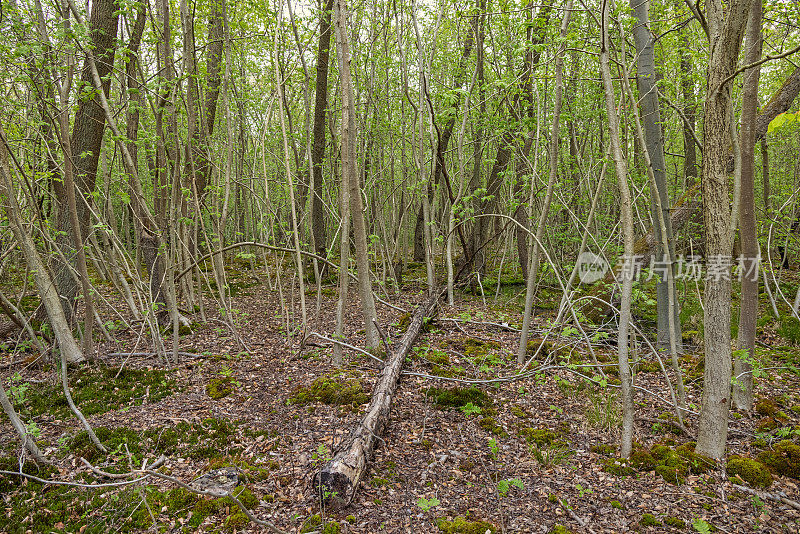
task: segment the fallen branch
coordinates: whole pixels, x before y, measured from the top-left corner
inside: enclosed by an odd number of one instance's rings
[[[373,390],[372,397],[363,420],[354,428],[346,442],[341,446],[331,461],[315,474],[312,484],[315,490],[325,505],[334,508],[341,508],[352,502],[359,483],[366,472],[368,463],[375,445],[388,421],[392,400],[396,391],[404,362],[422,329],[424,318],[432,314],[443,291],[435,291],[428,300],[416,309],[408,329],[394,351],[388,355],[385,365]]]
[[[732,484],[736,490],[756,496],[764,500],[769,500],[785,504],[797,510],[800,510],[800,503],[787,498],[783,492],[774,493],[763,491],[758,491],[748,487],[736,484]]]

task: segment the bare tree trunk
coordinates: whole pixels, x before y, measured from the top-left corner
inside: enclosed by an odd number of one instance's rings
[[[742,269],[739,324],[737,344],[739,350],[734,362],[733,401],[737,409],[750,412],[753,402],[753,387],[752,362],[755,355],[755,341],[758,311],[759,261],[759,246],[757,236],[755,208],[755,121],[757,114],[760,65],[745,72],[742,98],[741,139],[740,143],[741,159],[740,234],[742,253],[741,265]],[[752,0],[747,30],[746,65],[760,61],[762,52],[762,0]],[[747,351],[747,356],[743,355],[740,351]]]
[[[333,459],[314,476],[313,485],[323,502],[333,508],[342,508],[352,502],[359,483],[365,474],[374,448],[389,420],[391,406],[398,384],[404,362],[421,331],[424,319],[432,315],[442,292],[436,291],[415,312],[405,334],[396,347],[387,357],[384,367],[373,390],[371,399],[364,417],[360,424],[356,425],[349,437],[334,455]],[[340,277],[346,277],[345,273],[341,273]]]
[[[664,157],[664,146],[655,67],[654,38],[649,27],[649,0],[630,0],[631,8],[637,20],[633,32],[637,55],[637,76],[642,120],[646,145],[643,149],[647,151],[651,162],[655,185],[651,190],[655,237],[659,248],[656,259],[664,268],[657,284],[657,342],[660,347],[676,346],[680,352],[682,341],[678,308],[674,282],[671,287],[665,275],[668,268],[675,275],[675,265],[671,262],[674,255],[674,244],[672,228],[670,224],[669,213],[670,202],[667,192],[666,165]],[[660,210],[662,214],[655,214],[656,210]]]
[[[692,78],[692,62],[689,54],[690,46],[688,33],[684,30],[681,34],[681,60],[680,64],[682,97],[683,97],[683,113],[686,120],[683,124],[684,171],[684,186],[688,188],[693,186],[698,174],[696,151],[696,145],[694,139],[695,117],[696,111],[695,84]]]
[[[706,351],[702,405],[698,426],[697,452],[717,460],[725,455],[731,387],[731,355],[730,332],[731,306],[730,255],[732,248],[731,216],[727,166],[728,158],[731,84],[720,84],[732,74],[736,66],[750,6],[752,0],[731,0],[724,8],[721,0],[710,0],[705,8],[709,37],[709,55],[704,116],[704,147],[701,182],[704,205],[704,218],[707,255],[712,266],[706,280],[704,310],[704,343]]]
[[[379,337],[373,321],[377,318],[372,288],[365,220],[363,210],[362,194],[357,173],[355,104],[353,98],[353,88],[350,70],[350,54],[349,47],[346,0],[335,0],[335,28],[341,81],[342,103],[342,131],[341,135],[343,188],[346,182],[349,191],[358,276],[358,288],[366,334],[366,347],[378,347]],[[348,246],[348,235],[342,234],[342,246]]]
[[[762,179],[763,197],[765,216],[768,219],[771,215],[771,208],[769,168],[769,147],[765,136],[761,138],[762,175]]]
[[[555,92],[552,122],[550,136],[549,159],[549,177],[546,191],[536,231],[530,263],[527,274],[527,281],[525,305],[523,316],[522,330],[517,352],[517,365],[523,365],[526,359],[528,336],[538,273],[542,241],[555,185],[558,177],[559,143],[560,116],[563,98],[563,60],[566,47],[566,38],[573,4],[572,0],[567,0],[561,24],[561,35],[562,43],[556,53],[555,60]]]
[[[327,238],[322,197],[323,193],[323,166],[326,140],[325,127],[327,108],[328,77],[331,35],[331,12],[333,8],[333,0],[326,0],[324,8],[320,18],[320,34],[317,61],[316,90],[313,131],[312,166],[311,207],[311,221],[314,249],[317,255],[325,258],[327,251]],[[320,276],[323,277],[327,269],[324,263],[320,268]]]
[[[621,217],[624,240],[624,254],[627,262],[632,261],[634,253],[634,241],[632,203],[627,174],[627,166],[620,142],[619,124],[610,67],[610,38],[609,34],[610,0],[603,0],[601,16],[601,36],[600,59],[601,74],[605,93],[605,103],[609,124],[609,133],[612,157],[614,161],[619,184]],[[620,456],[627,459],[630,455],[632,446],[634,415],[631,372],[628,360],[629,340],[629,326],[631,318],[631,301],[633,278],[633,271],[622,273],[622,285],[618,337],[618,360],[621,388],[623,415],[622,435],[620,442]]]
[[[75,167],[74,180],[80,200],[76,202],[80,234],[87,237],[90,226],[90,207],[94,190],[99,158],[105,126],[105,116],[96,96],[90,99],[79,99],[70,145],[72,161]],[[118,18],[118,6],[116,0],[100,0],[92,3],[90,22],[91,47],[97,59],[97,68],[102,81],[102,91],[107,96],[110,90],[111,74],[116,49],[114,43],[117,32]],[[57,242],[65,258],[71,262],[76,257],[77,245],[70,239],[70,211],[67,205],[66,183],[54,181],[55,197],[61,200],[55,225],[60,232]],[[55,280],[67,320],[72,323],[73,307],[78,288],[68,266],[56,261],[55,270]],[[92,86],[92,74],[88,62],[84,62],[81,79],[84,84]]]

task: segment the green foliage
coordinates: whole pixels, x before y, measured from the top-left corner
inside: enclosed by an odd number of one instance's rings
[[[521,490],[524,489],[524,484],[521,479],[517,478],[510,479],[501,479],[497,484],[498,496],[505,497],[513,486]]]
[[[756,460],[739,456],[733,456],[728,459],[726,468],[726,472],[729,477],[737,476],[752,487],[761,488],[768,488],[773,482],[772,476],[768,468],[762,463]]]
[[[800,343],[800,320],[793,316],[785,315],[780,317],[780,323],[777,332],[783,338],[792,343],[796,344]]]
[[[663,519],[663,524],[680,530],[683,530],[687,528],[686,522],[679,518],[673,516],[669,516]]]
[[[312,532],[319,531],[323,534],[339,534],[341,527],[337,522],[330,521],[328,522],[324,522],[322,516],[318,514],[316,514],[309,517],[303,524],[299,533],[304,534]]]
[[[440,501],[437,498],[433,497],[429,499],[424,497],[417,498],[416,504],[423,512],[427,512],[431,510],[431,509],[440,505]]]
[[[711,525],[705,521],[701,519],[695,519],[692,523],[693,528],[700,534],[709,534],[712,530]]]

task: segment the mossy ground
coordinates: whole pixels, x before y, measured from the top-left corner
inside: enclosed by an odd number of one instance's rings
[[[492,404],[491,400],[486,392],[474,386],[473,387],[463,388],[456,387],[452,388],[431,388],[426,391],[426,396],[433,400],[434,404],[440,408],[459,408],[471,403],[482,408],[489,408]]]
[[[756,460],[739,456],[733,456],[728,459],[726,471],[729,477],[738,477],[751,486],[758,488],[768,488],[772,483],[772,476],[768,468],[762,463]]]
[[[488,531],[494,534],[499,531],[495,526],[488,522],[477,520],[471,521],[462,516],[456,516],[453,520],[439,519],[436,523],[437,528],[444,534],[486,534]]]
[[[765,465],[774,473],[780,476],[786,476],[800,480],[800,446],[789,440],[782,440],[773,446],[771,450],[762,451],[758,456],[758,460]]]
[[[243,449],[235,423],[219,419],[208,418],[201,421],[191,422],[181,422],[171,427],[155,427],[142,431],[121,427],[114,428],[98,427],[94,429],[97,436],[108,450],[110,456],[130,453],[134,461],[141,461],[146,455],[157,457],[163,454],[201,460],[214,459],[236,454]],[[91,461],[102,457],[102,453],[92,444],[86,432],[82,430],[66,442],[65,451]]]
[[[153,369],[138,369],[97,366],[84,367],[75,371],[70,371],[70,386],[73,399],[86,417],[141,404],[156,402],[173,394],[179,390],[176,380],[172,377],[169,371]],[[15,406],[22,416],[36,417],[45,414],[61,418],[72,417],[59,379],[40,384],[29,384],[22,400]]]
[[[635,446],[628,460],[612,458],[603,462],[603,471],[619,476],[630,476],[640,472],[654,471],[667,482],[674,484],[683,484],[689,474],[698,474],[706,472],[714,466],[714,461],[694,452],[694,443],[691,442],[674,447],[666,444],[657,444],[648,449],[639,446]]]
[[[369,401],[369,396],[365,391],[360,380],[346,374],[334,373],[319,378],[307,386],[298,386],[290,399],[291,403],[303,405],[314,403],[319,403],[331,405],[349,405],[356,407],[365,404]]]

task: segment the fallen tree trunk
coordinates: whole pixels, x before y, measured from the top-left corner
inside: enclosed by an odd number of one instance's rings
[[[373,390],[366,414],[361,422],[355,427],[346,441],[338,448],[332,460],[315,475],[312,484],[325,506],[335,509],[347,506],[352,500],[358,485],[366,472],[368,462],[373,452],[374,447],[389,419],[391,405],[406,356],[412,348],[422,329],[424,318],[431,315],[443,291],[436,290],[429,299],[415,310],[409,327],[397,346],[387,357],[385,365]]]

